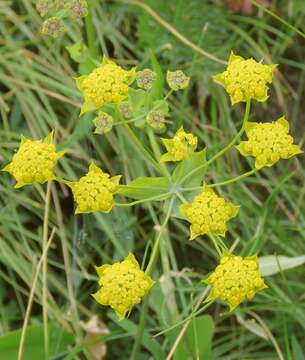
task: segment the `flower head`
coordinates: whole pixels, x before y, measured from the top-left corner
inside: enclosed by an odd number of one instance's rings
[[[159,130],[161,130],[165,128],[165,116],[163,112],[159,111],[150,111],[147,116],[146,119],[148,124],[153,128]]]
[[[228,302],[231,311],[236,308],[239,304],[248,299],[252,299],[257,292],[267,287],[259,271],[257,255],[245,257],[236,256],[231,253],[227,252],[221,256],[220,263],[212,273],[203,282],[212,286],[212,289],[208,297],[205,302],[218,299]]]
[[[109,212],[114,205],[113,194],[115,194],[118,189],[118,184],[121,176],[110,177],[110,175],[104,172],[92,162],[86,175],[80,178],[80,180],[69,185],[72,190],[74,198],[77,204],[76,213],[88,213],[98,211],[105,212]]]
[[[104,134],[110,131],[111,131],[114,121],[111,115],[108,114],[102,111],[99,111],[97,117],[93,119],[93,122],[96,127],[95,132],[97,134]]]
[[[86,0],[70,0],[65,2],[65,8],[68,12],[69,13],[69,17],[74,20],[77,20],[87,16],[88,14],[88,5]]]
[[[56,152],[56,147],[53,143],[53,132],[52,132],[42,140],[31,140],[22,136],[20,146],[17,152],[13,157],[11,162],[1,170],[8,172],[13,175],[17,182],[14,188],[19,188],[27,184],[38,183],[42,184],[50,180],[56,179],[53,170],[58,161],[63,155],[65,151]]]
[[[100,267],[96,267],[96,270],[100,278],[98,284],[102,287],[93,296],[98,303],[106,306],[108,305],[115,310],[120,319],[124,319],[127,312],[131,310],[133,306],[140,303],[142,298],[146,295],[155,282],[141,270],[139,265],[133,254],[129,253],[129,255],[121,262],[110,265],[107,264]]]
[[[156,73],[149,69],[145,69],[143,70],[138,72],[136,76],[136,79],[138,87],[147,91],[151,89],[156,78],[157,78]]]
[[[186,133],[182,126],[176,133],[172,139],[168,139],[162,138],[161,139],[165,147],[166,147],[167,153],[163,154],[160,159],[161,162],[174,161],[179,161],[188,159],[195,150],[197,146],[197,137],[190,133]]]
[[[173,72],[169,71],[168,70],[166,78],[169,86],[172,90],[177,91],[183,89],[184,89],[189,86],[190,77],[187,77],[184,73],[183,71],[179,70]]]
[[[41,33],[44,35],[49,35],[55,38],[59,37],[65,30],[65,27],[63,22],[59,17],[55,16],[53,17],[51,17],[44,21],[41,28]]]
[[[53,1],[51,0],[38,0],[36,4],[36,8],[40,15],[42,17],[46,16],[49,13],[53,6]]]
[[[127,71],[117,65],[112,61],[104,57],[101,66],[92,71],[89,75],[84,75],[76,78],[76,83],[78,88],[83,94],[85,100],[81,110],[81,114],[98,109],[99,108],[106,104],[118,104],[127,98],[128,94],[128,85],[135,79],[135,68]]]
[[[283,117],[271,123],[263,123],[249,122],[246,126],[246,133],[248,137],[248,141],[243,141],[236,147],[243,156],[251,156],[255,157],[255,167],[259,169],[265,166],[271,166],[281,159],[288,159],[293,156],[303,152],[298,145],[293,144],[293,137],[289,133],[289,122]]]
[[[266,101],[268,97],[268,84],[272,82],[273,74],[277,66],[276,64],[266,65],[256,62],[253,58],[245,59],[240,56],[236,56],[232,51],[231,53],[227,69],[222,73],[218,74],[213,77],[214,81],[222,85],[226,90],[230,96],[232,104],[240,102],[245,102],[252,99],[262,102]]]
[[[191,224],[190,231],[191,232],[190,241],[200,235],[211,234],[224,236],[227,229],[226,224],[227,221],[236,216],[239,210],[239,206],[237,206],[217,195],[211,188],[206,185],[204,185],[202,192],[195,197],[193,202],[189,204],[184,204],[180,205],[180,210]]]

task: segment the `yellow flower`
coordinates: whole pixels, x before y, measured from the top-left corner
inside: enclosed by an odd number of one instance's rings
[[[211,292],[205,302],[218,299],[228,302],[231,311],[236,308],[239,304],[248,299],[252,299],[257,292],[267,287],[260,273],[258,265],[258,259],[256,255],[246,257],[236,256],[232,253],[226,252],[221,256],[220,263],[212,273],[203,282],[212,286]]]
[[[78,88],[83,94],[85,100],[81,110],[81,115],[99,108],[106,104],[117,104],[128,98],[128,86],[135,78],[135,67],[128,71],[127,71],[117,65],[112,61],[104,57],[101,66],[92,71],[89,75],[84,75],[76,78],[76,83]]]
[[[106,212],[110,212],[114,204],[113,195],[118,189],[118,184],[121,176],[110,177],[110,175],[104,172],[92,162],[86,175],[80,178],[81,179],[77,182],[70,183],[74,198],[77,204],[76,213],[88,213],[97,211]]]
[[[11,162],[1,170],[8,172],[13,175],[17,182],[14,188],[19,188],[27,184],[38,183],[42,184],[50,180],[56,179],[53,170],[58,161],[63,155],[65,151],[56,152],[56,147],[53,143],[53,132],[52,132],[42,140],[30,140],[21,135],[21,141],[20,146],[17,152],[13,157]]]
[[[246,126],[246,133],[248,137],[248,141],[243,141],[238,145],[236,147],[243,156],[251,156],[255,157],[255,166],[257,170],[265,166],[271,166],[281,159],[288,159],[293,156],[304,152],[297,145],[293,144],[293,137],[289,135],[289,122],[283,117],[271,123],[263,123],[249,122]]]
[[[227,229],[226,222],[230,219],[236,216],[239,210],[239,207],[227,201],[223,198],[218,196],[214,191],[205,184],[201,193],[195,197],[193,202],[189,204],[184,204],[180,205],[180,210],[186,218],[191,224],[190,231],[190,241],[200,235],[211,234],[224,236]]]
[[[96,267],[96,270],[100,278],[98,283],[101,287],[96,293],[92,295],[99,304],[109,306],[114,309],[120,319],[124,319],[127,312],[131,310],[133,306],[140,303],[142,298],[146,295],[155,282],[141,270],[139,265],[133,254],[129,253],[127,257],[121,262],[111,265],[107,264],[100,267]]]
[[[195,150],[197,146],[197,137],[190,133],[186,133],[182,126],[176,133],[173,139],[167,139],[161,138],[162,142],[163,142],[165,147],[166,147],[167,153],[163,154],[160,159],[161,162],[187,160],[190,156]]]
[[[247,100],[254,99],[261,102],[267,101],[268,95],[268,84],[272,82],[273,74],[277,66],[276,64],[266,65],[256,62],[253,58],[245,59],[240,56],[236,56],[232,51],[231,53],[227,69],[222,73],[218,74],[213,77],[214,81],[218,83],[224,87],[230,96],[232,104],[240,102],[246,102]]]

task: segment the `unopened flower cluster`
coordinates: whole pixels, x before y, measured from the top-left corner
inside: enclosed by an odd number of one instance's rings
[[[174,161],[179,161],[188,159],[195,150],[197,146],[198,141],[196,136],[190,133],[186,133],[182,126],[176,133],[172,139],[161,139],[165,147],[166,147],[167,153],[163,154],[160,160],[161,162]]]
[[[96,134],[104,134],[108,132],[112,129],[114,121],[112,116],[102,111],[98,111],[98,116],[93,119],[93,122],[96,128],[95,131]]]
[[[42,18],[43,17],[49,16],[43,23],[41,29],[41,33],[44,35],[49,35],[55,38],[59,37],[65,30],[64,19],[68,18],[75,21],[80,20],[88,15],[88,5],[86,0],[37,0],[36,8]]]
[[[233,204],[216,194],[212,189],[205,185],[201,193],[197,195],[192,203],[188,204],[182,204],[180,207],[181,212],[185,215],[186,218],[191,224],[190,230],[191,234],[190,239],[192,240],[200,235],[211,234],[224,236],[227,229],[226,226],[226,222],[236,215],[240,207]]]
[[[246,257],[236,256],[228,252],[223,254],[220,260],[220,264],[216,268],[208,277],[204,282],[212,286],[212,289],[206,301],[206,302],[217,299],[225,301],[228,303],[231,311],[244,301],[252,299],[257,292],[267,287],[264,282],[259,270],[257,255]]]
[[[16,183],[15,187],[18,188],[28,184],[38,183],[42,184],[50,180],[55,179],[54,168],[60,158],[63,156],[64,152],[56,152],[56,147],[53,143],[53,131],[44,140],[31,140],[22,136],[21,143],[17,153],[13,156],[12,161],[2,170],[8,172],[16,178]]]
[[[77,204],[76,213],[88,213],[97,211],[104,212],[109,212],[114,205],[113,195],[117,192],[120,176],[110,177],[110,175],[104,172],[92,162],[91,164],[88,173],[77,181],[70,184],[74,198]]]
[[[302,153],[302,151],[298,145],[293,144],[293,137],[289,133],[289,122],[283,117],[274,122],[268,123],[261,123],[249,122],[246,127],[246,133],[248,137],[248,141],[243,141],[236,147],[243,156],[251,156],[255,157],[255,166],[258,170],[264,166],[271,166],[281,159],[288,159],[294,155]]]
[[[267,100],[268,96],[268,84],[272,83],[273,74],[277,65],[274,64],[270,65],[266,65],[257,62],[251,58],[246,60],[240,56],[236,56],[232,51],[229,61],[229,64],[227,68],[223,73],[215,75],[213,79],[224,87],[230,96],[232,104],[240,102],[244,102],[251,99],[254,99],[262,102]]]
[[[108,305],[115,310],[120,319],[124,318],[127,312],[131,310],[133,306],[140,303],[142,298],[143,298],[154,284],[153,280],[141,270],[138,263],[133,254],[130,253],[123,261],[112,265],[105,265],[96,268],[98,274],[100,278],[99,281],[100,288],[97,293],[93,294],[94,297],[97,302],[103,305]]]

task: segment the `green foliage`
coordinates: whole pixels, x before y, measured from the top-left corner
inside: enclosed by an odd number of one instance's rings
[[[27,328],[23,357],[24,360],[44,359],[44,348],[42,345],[44,341],[44,330],[42,325],[34,325]],[[48,328],[50,339],[50,347],[49,356],[52,357],[60,356],[64,353],[69,353],[69,347],[72,346],[75,340],[74,335],[65,331],[65,330],[54,324],[50,324]],[[16,360],[17,358],[18,351],[21,334],[21,329],[12,331],[0,337],[0,358],[7,360]]]

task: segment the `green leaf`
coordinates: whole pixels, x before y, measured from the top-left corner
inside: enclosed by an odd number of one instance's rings
[[[269,276],[285,270],[294,268],[301,265],[305,263],[305,255],[301,256],[293,257],[279,256],[273,255],[269,255],[267,256],[259,257],[259,269],[263,276]]]
[[[34,326],[29,326],[27,329],[24,348],[24,353],[23,360],[44,359],[44,348],[42,345],[44,341],[44,336],[43,325],[36,325]],[[55,356],[65,351],[74,343],[74,335],[65,331],[63,328],[51,323],[48,327],[50,340],[50,347],[49,356]],[[21,335],[21,329],[10,332],[0,337],[0,359],[11,360],[17,360],[18,349]]]
[[[183,181],[183,187],[196,187],[201,185],[203,178],[204,170],[200,168],[206,161],[206,149],[203,150],[193,153],[188,160],[184,160],[177,165],[173,173],[172,178],[173,183],[178,184],[182,181],[184,177],[190,173],[190,172],[195,171],[184,183]],[[194,170],[198,168],[198,170],[194,171]]]
[[[166,100],[162,99],[164,100],[158,100],[153,102],[153,106],[152,110],[154,111],[158,111],[165,115],[168,115],[169,113],[169,106]]]
[[[70,56],[75,62],[79,63],[79,73],[83,74],[87,74],[91,72],[96,66],[99,63],[94,61],[91,56],[90,51],[87,46],[83,43],[77,43],[70,46],[66,46],[67,51],[68,51]]]
[[[66,46],[67,51],[68,51],[70,56],[75,62],[80,63],[86,60],[90,57],[90,53],[89,50],[85,44],[81,43],[77,43],[69,46]]]
[[[125,186],[121,186],[118,193],[122,194],[126,196],[137,200],[141,200],[160,195],[168,193],[170,188],[170,183],[166,177],[139,177]]]
[[[139,118],[134,122],[135,126],[136,126],[140,127],[145,125],[146,120],[146,114],[147,112],[145,108],[146,93],[144,90],[140,89],[135,89],[131,88],[130,87],[129,92],[128,100],[132,110],[133,118]]]
[[[209,315],[204,315],[193,319],[189,325],[182,339],[182,340],[178,346],[174,356],[174,360],[196,359],[200,359],[211,360],[212,356],[212,340],[215,326],[212,317]]]

